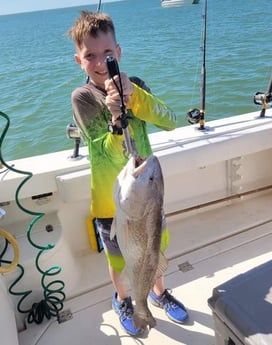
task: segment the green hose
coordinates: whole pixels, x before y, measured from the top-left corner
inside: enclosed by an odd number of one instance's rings
[[[31,172],[19,170],[6,163],[2,155],[2,144],[9,127],[10,123],[9,117],[4,113],[0,111],[0,116],[6,119],[6,125],[0,137],[0,163],[8,169],[4,171],[10,170],[26,176],[16,189],[15,198],[16,203],[19,208],[26,213],[34,217],[30,222],[27,228],[27,238],[31,245],[39,250],[35,260],[35,264],[36,268],[42,276],[41,281],[41,285],[43,289],[43,295],[44,299],[38,302],[32,304],[31,309],[23,309],[21,306],[23,302],[32,292],[32,290],[21,292],[13,291],[14,286],[21,280],[24,274],[24,269],[22,265],[18,264],[17,266],[21,271],[21,272],[15,281],[9,286],[9,292],[13,295],[22,296],[17,305],[18,312],[28,314],[28,322],[33,322],[40,324],[46,316],[47,320],[53,316],[57,316],[59,312],[63,309],[63,304],[65,297],[64,289],[65,285],[62,280],[54,280],[47,284],[46,283],[46,278],[50,276],[55,276],[61,272],[61,267],[57,266],[51,267],[45,271],[40,268],[39,261],[40,257],[45,252],[55,247],[52,243],[45,246],[38,246],[31,238],[31,232],[34,225],[37,222],[44,216],[45,213],[35,212],[25,208],[20,202],[19,197],[20,191],[23,186],[33,175]],[[3,254],[0,255],[0,263],[10,263],[10,262],[2,259]]]

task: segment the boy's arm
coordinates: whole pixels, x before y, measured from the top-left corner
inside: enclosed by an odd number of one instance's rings
[[[150,90],[141,79],[137,78],[131,78],[132,83],[133,81],[134,90],[127,105],[127,109],[131,109],[134,115],[140,119],[144,121],[149,122],[158,127],[164,130],[171,130],[177,127],[177,123],[176,116],[174,112],[162,101],[153,95],[151,94]]]
[[[123,148],[124,135],[115,135],[108,132],[107,125],[107,118],[111,118],[111,115],[103,102],[103,97],[91,87],[87,85],[85,85],[74,90],[71,96],[73,110],[74,112],[74,118],[77,125],[83,134],[85,139],[89,139],[96,148],[96,151],[107,155],[108,157],[119,158],[120,152],[123,153],[124,147]]]
[[[87,84],[83,86],[76,89],[72,92],[71,99],[74,116],[75,121],[77,125],[80,129],[83,134],[86,138],[91,138],[100,134],[101,129],[99,127],[101,121],[105,122],[103,115],[105,111],[105,106],[101,95],[93,90],[94,89]]]

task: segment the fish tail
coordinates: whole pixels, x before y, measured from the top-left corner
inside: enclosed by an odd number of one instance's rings
[[[139,329],[144,329],[148,327],[150,328],[154,328],[156,325],[156,321],[149,310],[148,309],[146,313],[141,313],[136,310],[133,315],[134,326]]]

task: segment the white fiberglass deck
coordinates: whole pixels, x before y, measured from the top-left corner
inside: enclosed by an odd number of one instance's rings
[[[213,288],[225,281],[265,262],[271,259],[272,236],[271,201],[272,195],[266,195],[244,201],[241,207],[226,205],[218,209],[200,213],[196,215],[170,220],[172,240],[168,253],[170,259],[166,277],[166,286],[172,289],[175,296],[187,306],[190,317],[186,324],[180,326],[168,320],[163,310],[150,306],[151,310],[157,321],[157,327],[152,329],[141,338],[134,338],[126,334],[121,328],[117,317],[111,308],[111,297],[113,290],[110,283],[106,284],[87,293],[65,302],[64,310],[71,312],[72,318],[66,322],[60,323],[53,319],[39,326],[35,325],[29,325],[27,331],[21,332],[19,339],[20,345],[61,345],[65,344],[96,345],[146,344],[150,345],[154,344],[215,345],[212,312],[207,303],[207,299],[211,297]],[[227,233],[226,228],[234,224],[238,227],[235,235],[220,237],[220,233]],[[91,263],[86,256],[78,260],[79,269],[89,264],[89,270],[94,272]],[[212,239],[208,245],[201,246],[201,238],[205,232],[205,237]],[[87,280],[97,281],[97,276],[86,275],[81,283],[85,285]],[[104,262],[104,254],[99,254],[99,261]],[[105,266],[102,265],[101,269],[106,276]],[[213,241],[215,234],[218,233],[218,240]],[[186,252],[187,244],[190,249]],[[99,263],[95,262],[96,268]],[[192,227],[190,232],[189,225]]]

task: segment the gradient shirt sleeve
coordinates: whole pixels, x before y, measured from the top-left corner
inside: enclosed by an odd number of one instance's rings
[[[115,216],[115,205],[113,199],[113,192],[114,186],[117,176],[125,165],[128,158],[124,150],[124,135],[114,135],[108,131],[108,121],[111,120],[111,114],[108,110],[105,104],[105,92],[97,89],[92,85],[87,84],[75,90],[72,94],[72,103],[75,121],[82,132],[87,143],[89,151],[91,174],[91,216],[99,218],[110,218]],[[133,94],[127,107],[128,111],[129,132],[139,155],[144,158],[151,154],[152,152],[147,133],[146,123],[149,122],[154,125],[165,130],[170,130],[175,128],[176,124],[176,118],[173,112],[161,101],[150,93],[144,82],[137,78],[133,80],[134,90]]]

